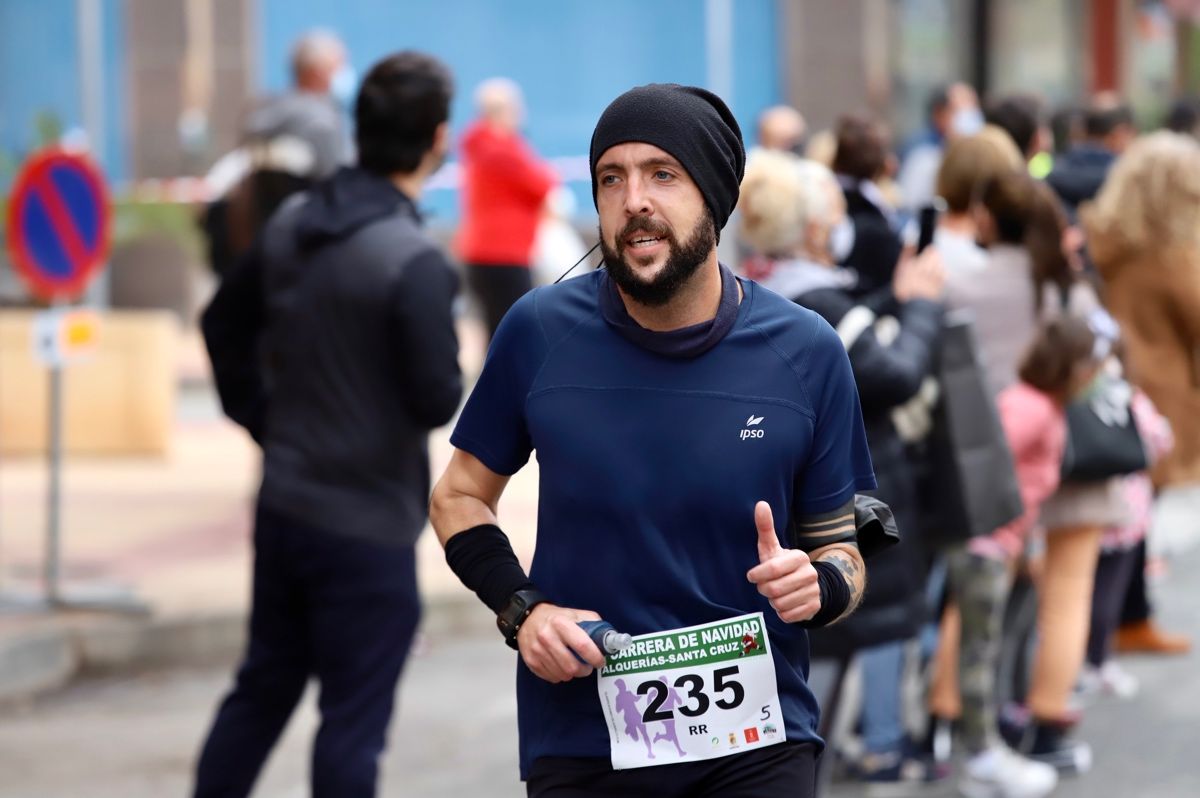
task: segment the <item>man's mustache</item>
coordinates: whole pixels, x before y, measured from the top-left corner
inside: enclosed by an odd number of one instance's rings
[[[619,234],[616,241],[618,248],[624,248],[626,242],[630,236],[640,233],[653,237],[661,237],[673,242],[674,238],[666,224],[647,218],[636,218],[629,221]]]

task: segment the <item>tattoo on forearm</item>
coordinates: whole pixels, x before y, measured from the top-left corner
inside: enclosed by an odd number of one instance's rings
[[[850,589],[851,596],[850,601],[845,611],[839,618],[843,618],[853,613],[861,601],[865,588],[865,575],[864,570],[858,562],[846,553],[835,550],[827,553],[818,559],[831,563],[842,575]]]

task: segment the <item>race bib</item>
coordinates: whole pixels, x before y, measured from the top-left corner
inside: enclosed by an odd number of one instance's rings
[[[669,763],[719,758],[782,742],[785,737],[773,659],[761,612],[706,624],[634,637],[631,646],[610,658],[605,668],[598,673],[598,690],[610,737],[612,766],[616,769],[629,769]]]

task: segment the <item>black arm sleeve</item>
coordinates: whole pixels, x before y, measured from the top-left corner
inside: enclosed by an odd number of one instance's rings
[[[214,379],[224,412],[232,420],[246,429],[256,441],[262,441],[268,396],[259,358],[259,340],[265,321],[265,304],[263,287],[262,256],[260,247],[257,242],[235,265],[220,285],[216,294],[201,316],[201,328],[212,366]]]
[[[441,252],[430,248],[405,265],[395,296],[394,328],[401,371],[405,385],[408,410],[420,424],[433,428],[448,423],[457,409],[463,390],[461,373],[458,361],[458,340],[454,326],[453,303],[458,290],[458,277]]]
[[[445,545],[445,554],[448,565],[464,585],[476,593],[483,602],[497,614],[503,610],[516,591],[534,587],[519,562],[507,537],[497,525],[487,524],[470,528],[452,536]]]

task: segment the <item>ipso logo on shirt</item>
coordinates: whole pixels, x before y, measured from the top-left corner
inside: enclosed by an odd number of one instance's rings
[[[761,429],[751,429],[751,427],[755,427],[763,423],[764,417],[751,414],[746,422],[745,427],[740,433],[740,439],[745,440],[748,438],[764,438],[764,431]]]

